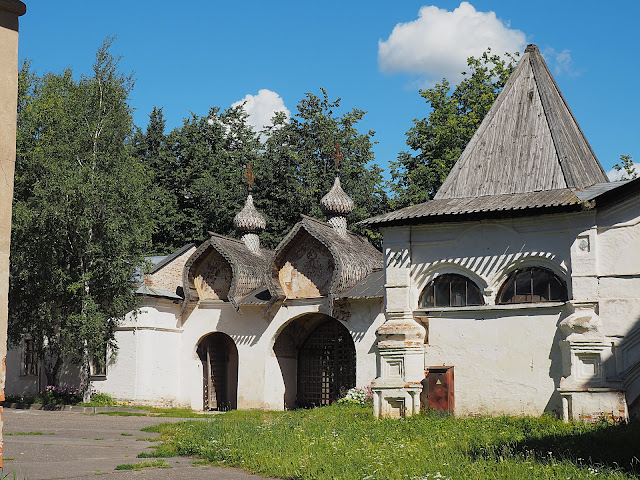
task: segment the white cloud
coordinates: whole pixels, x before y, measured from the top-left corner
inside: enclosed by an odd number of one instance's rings
[[[558,52],[550,47],[544,49],[543,54],[546,61],[556,76],[565,75],[572,76],[570,77],[578,76],[581,72],[576,71],[573,64],[573,60],[571,56],[571,51],[567,49]]]
[[[489,46],[494,53],[501,54],[522,51],[526,41],[526,36],[522,31],[509,28],[509,24],[497,18],[495,12],[478,12],[469,2],[463,2],[451,12],[434,6],[425,6],[421,8],[417,19],[410,22],[397,24],[387,40],[378,42],[378,60],[380,69],[385,73],[404,72],[421,75],[430,83],[439,82],[443,76],[456,84],[461,78],[460,72],[466,70],[468,57],[481,55]]]
[[[248,94],[241,100],[232,104],[232,107],[236,107],[244,103],[244,109],[248,116],[247,123],[253,127],[254,131],[258,132],[262,130],[265,125],[269,125],[276,112],[284,112],[287,117],[290,117],[290,112],[286,107],[282,98],[276,93],[267,89],[260,89],[257,95]]]
[[[621,180],[623,176],[628,176],[625,170],[619,170],[612,169],[606,173],[610,181],[617,181]],[[634,171],[640,177],[640,165],[634,162],[632,162],[633,173]]]

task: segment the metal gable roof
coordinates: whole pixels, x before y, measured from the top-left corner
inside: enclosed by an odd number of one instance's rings
[[[515,213],[524,214],[543,209],[550,211],[569,210],[579,210],[584,208],[582,201],[568,188],[554,190],[514,194],[505,194],[464,198],[442,199],[436,199],[420,204],[408,207],[364,220],[359,224],[377,226],[386,226],[413,223],[424,223],[457,220],[465,220],[471,218],[494,216],[509,216]]]

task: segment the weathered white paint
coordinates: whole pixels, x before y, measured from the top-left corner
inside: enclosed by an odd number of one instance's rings
[[[636,334],[640,317],[640,198],[636,197],[599,210],[578,213],[547,215],[508,219],[383,228],[386,265],[386,312],[412,312],[414,318],[428,323],[428,339],[424,346],[424,366],[453,365],[455,369],[456,414],[539,414],[553,410],[567,418],[593,418],[601,414],[623,417],[627,416],[623,390],[633,391],[632,402],[640,393],[640,369],[634,370],[640,357],[640,333]],[[570,301],[566,303],[496,305],[498,292],[511,271],[528,266],[540,266],[551,270],[566,282]],[[456,273],[472,279],[484,294],[485,306],[420,309],[418,302],[424,287],[438,275]],[[598,329],[585,333],[570,320],[584,307],[598,318]],[[389,369],[385,369],[383,340],[381,335],[380,348],[382,361],[375,384],[382,385],[390,381]],[[380,392],[376,413],[395,415],[393,397],[386,404]],[[406,359],[415,346],[399,343],[392,356]],[[563,331],[557,327],[568,318],[574,330],[568,327]],[[417,381],[405,372],[401,378],[406,382]],[[405,405],[404,415],[412,413]]]

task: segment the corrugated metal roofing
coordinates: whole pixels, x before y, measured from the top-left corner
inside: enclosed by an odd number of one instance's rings
[[[182,298],[174,292],[162,289],[155,288],[142,284],[136,289],[136,293],[142,295],[156,297],[160,297],[179,300],[182,300]]]
[[[369,275],[361,280],[352,287],[340,293],[336,298],[343,299],[358,299],[381,298],[384,296],[384,274],[383,270],[375,270]]]
[[[560,91],[537,47],[529,45],[507,83],[439,190],[433,199],[460,198],[522,193],[565,188],[581,188],[598,183],[607,183],[608,179]]]
[[[425,220],[438,221],[443,219],[443,217],[458,216],[462,217],[466,215],[494,212],[512,212],[522,210],[574,206],[581,209],[582,201],[568,188],[547,191],[462,198],[435,199],[427,202],[384,214],[361,221],[360,224],[369,225],[376,225],[413,223],[408,220]]]
[[[588,201],[592,200],[605,193],[618,188],[631,182],[631,180],[625,180],[627,181],[608,182],[604,183],[600,183],[581,189],[572,189],[573,193],[582,201]]]

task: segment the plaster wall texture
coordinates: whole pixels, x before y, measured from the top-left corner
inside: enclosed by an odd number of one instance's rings
[[[179,355],[181,330],[176,327],[177,316],[180,311],[180,306],[168,300],[146,298],[137,317],[130,314],[116,332],[117,351],[109,354],[107,362],[107,375],[103,377],[91,376],[91,384],[94,390],[112,395],[115,399],[162,405],[178,405],[180,370],[178,361]]]
[[[561,411],[561,400],[555,391],[562,377],[562,354],[557,344],[557,325],[560,319],[567,315],[566,308],[551,307],[516,311],[480,311],[470,312],[466,315],[452,315],[443,312],[441,317],[429,316],[429,344],[425,346],[425,366],[454,365],[455,380],[456,414],[461,415],[488,414],[527,414],[538,415],[547,410]]]
[[[276,339],[288,324],[308,314],[326,311],[326,299],[293,301],[297,304],[281,306],[272,319],[262,316],[263,306],[242,308],[242,315],[238,314],[228,302],[201,302],[185,322],[183,328],[181,359],[182,365],[182,400],[197,409],[202,409],[202,364],[196,353],[197,344],[209,333],[216,331],[229,335],[236,345],[238,352],[238,408],[243,409],[259,408],[280,410],[285,408],[285,376],[295,368],[295,360],[277,358],[273,350]],[[353,302],[349,319],[341,323],[351,332],[356,351],[356,383],[361,386],[367,385],[375,375],[376,361],[374,346],[376,329],[384,320],[379,299]]]
[[[623,336],[640,327],[640,198],[637,196],[608,208],[604,208],[598,211],[597,222],[598,226],[596,239],[597,259],[598,293],[600,304],[600,316],[604,325],[604,333],[609,336]]]
[[[22,349],[14,347],[8,349],[6,356],[6,380],[5,391],[6,395],[31,395],[39,391],[42,385],[45,385],[45,380],[40,378],[40,375],[22,375],[21,369],[22,359]]]
[[[539,414],[546,410],[562,410],[561,397],[555,392],[562,378],[562,355],[558,343],[562,338],[557,328],[559,322],[572,313],[570,306],[557,303],[534,308],[530,305],[495,306],[500,287],[514,269],[530,266],[541,266],[552,270],[567,283],[569,297],[593,298],[593,280],[575,282],[571,275],[574,264],[584,278],[594,278],[597,292],[597,279],[592,271],[596,261],[593,252],[580,256],[573,254],[575,240],[580,236],[595,236],[595,215],[591,212],[548,216],[390,228],[384,231],[385,260],[387,265],[386,290],[386,311],[411,311],[422,319],[427,319],[429,330],[424,358],[425,366],[453,365],[455,369],[456,414],[492,413]],[[422,309],[418,306],[421,293],[427,284],[440,274],[457,273],[472,279],[484,294],[486,306],[461,308]]]

